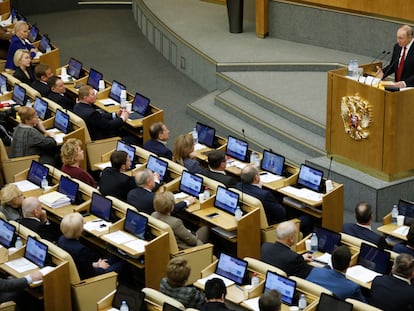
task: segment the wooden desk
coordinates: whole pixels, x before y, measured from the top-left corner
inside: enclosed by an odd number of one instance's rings
[[[381,226],[376,229],[379,231],[387,235],[397,238],[401,240],[407,241],[407,236],[405,235],[399,234],[394,232],[397,228],[402,227],[395,224],[390,223]],[[407,228],[407,234],[408,232],[409,226],[403,226]]]

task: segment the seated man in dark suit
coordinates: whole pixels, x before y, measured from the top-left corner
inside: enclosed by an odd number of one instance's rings
[[[260,200],[263,206],[267,219],[269,225],[271,225],[286,220],[286,210],[282,205],[278,203],[274,195],[268,190],[262,188],[262,184],[260,178],[259,172],[257,168],[251,165],[249,165],[242,169],[241,174],[241,182],[236,185],[237,189],[254,197]]]
[[[42,97],[47,97],[50,92],[50,88],[47,82],[49,78],[53,75],[52,71],[49,65],[43,64],[39,64],[35,66],[34,71],[35,79],[32,84],[31,86],[40,93]]]
[[[414,310],[414,286],[410,285],[414,274],[414,257],[408,254],[399,254],[393,264],[392,273],[389,275],[377,276],[372,282],[370,296],[368,300],[370,304],[385,311],[406,310]]]
[[[200,307],[200,311],[217,311],[230,310],[225,304],[225,297],[227,293],[227,290],[223,280],[218,278],[212,278],[206,282],[204,291],[205,291],[206,298],[207,302]]]
[[[79,101],[74,108],[74,112],[82,118],[85,122],[92,140],[96,140],[101,139],[118,136],[122,127],[124,122],[128,120],[129,114],[125,109],[121,109],[115,113],[104,112],[93,107],[97,97],[95,90],[90,85],[82,85],[79,90]]]
[[[62,79],[57,76],[53,76],[48,79],[48,84],[50,88],[50,92],[47,97],[62,107],[63,109],[72,111],[74,107],[75,103],[75,101],[67,95],[65,85]]]
[[[373,214],[371,205],[365,202],[360,202],[355,208],[355,216],[357,223],[347,223],[343,224],[342,232],[370,242],[376,245],[380,248],[384,248],[386,246],[386,242],[384,237],[372,231],[370,224],[373,218]]]
[[[28,197],[23,200],[22,205],[22,211],[23,217],[19,221],[22,225],[35,232],[39,234],[41,238],[46,239],[52,242],[56,242],[60,234],[60,233],[48,220],[46,210],[42,209],[40,201],[37,197]]]
[[[302,278],[306,278],[312,270],[312,267],[306,263],[312,261],[312,255],[307,253],[300,255],[290,249],[291,246],[295,244],[295,240],[297,235],[297,230],[293,221],[286,221],[278,224],[276,231],[276,237],[277,239],[275,243],[271,243],[267,242],[262,244],[261,251],[261,256],[260,260],[281,269],[286,272],[288,276],[294,275]]]
[[[345,275],[350,263],[351,257],[351,253],[347,246],[343,245],[335,249],[332,254],[332,265],[333,269],[325,267],[314,267],[306,279],[323,287],[329,290],[337,297],[344,300],[347,298],[351,298],[366,302],[365,298],[362,294],[360,286],[352,281],[347,279]]]
[[[238,181],[235,177],[227,175],[225,171],[226,165],[226,160],[224,151],[220,150],[213,150],[208,153],[208,168],[203,170],[202,174],[208,177],[218,181],[222,183],[227,187],[234,187]]]
[[[108,167],[103,170],[99,183],[99,190],[103,196],[107,196],[108,195],[113,196],[121,200],[126,201],[128,192],[136,187],[135,183],[134,178],[123,173],[130,168],[131,162],[128,155],[125,151],[114,151],[111,155],[110,159],[111,167]]]
[[[154,196],[155,196],[154,192],[159,186],[159,180],[157,176],[152,171],[148,169],[138,171],[135,175],[135,182],[137,187],[129,191],[127,198],[127,203],[131,204],[141,212],[148,213],[146,214],[150,215],[155,211],[153,205]],[[188,197],[185,201],[180,202],[175,205],[174,209],[175,213],[184,209],[188,206],[194,203],[196,199],[192,197]],[[157,177],[157,183],[155,177]]]
[[[155,122],[150,126],[149,130],[151,139],[145,142],[143,146],[145,149],[157,155],[157,156],[166,158],[172,161],[172,152],[166,145],[169,138],[169,130],[166,125],[162,122]]]

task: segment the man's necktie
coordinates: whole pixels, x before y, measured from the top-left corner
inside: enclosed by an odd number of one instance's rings
[[[401,58],[397,71],[397,77],[396,81],[401,81],[401,78],[404,66],[405,59],[406,53],[406,49],[405,45],[403,49],[403,53],[401,57]]]

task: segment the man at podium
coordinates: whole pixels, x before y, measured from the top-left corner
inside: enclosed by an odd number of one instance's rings
[[[395,82],[394,86],[399,88],[410,87],[414,86],[414,47],[412,47],[413,39],[413,29],[408,25],[403,25],[398,29],[397,34],[397,43],[394,45],[392,57],[389,65],[382,69],[378,66],[376,74],[378,78],[382,79],[392,74],[395,74]]]

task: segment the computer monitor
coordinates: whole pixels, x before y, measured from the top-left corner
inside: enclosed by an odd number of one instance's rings
[[[67,134],[69,132],[70,124],[70,118],[69,114],[66,113],[59,109],[57,109],[56,112],[54,122],[54,127],[56,128],[63,133]]]
[[[36,97],[34,103],[34,108],[37,114],[37,115],[41,120],[45,120],[48,108],[48,104],[47,101],[46,101],[41,98],[37,96]]]
[[[43,35],[39,44],[38,49],[40,52],[44,53],[48,52],[47,51],[48,46],[50,46],[50,40],[46,37],[48,36]]]
[[[181,311],[181,309],[174,306],[166,302],[163,303],[162,311]]]
[[[9,249],[12,245],[14,236],[16,230],[15,226],[6,221],[2,219],[0,219],[0,244],[4,247]]]
[[[183,171],[182,174],[179,186],[179,190],[192,196],[197,197],[198,197],[202,190],[203,182],[203,178],[190,173],[187,171]]]
[[[99,90],[99,84],[100,80],[103,80],[103,74],[92,68],[91,68],[89,72],[88,78],[87,81],[87,85],[89,85],[96,90]]]
[[[14,86],[13,90],[12,99],[17,105],[24,105],[24,101],[26,96],[26,91],[23,87],[16,83]]]
[[[111,217],[112,201],[109,199],[101,195],[96,192],[93,192],[92,195],[90,209],[90,213],[104,220],[109,222]]]
[[[404,215],[404,224],[409,226],[414,223],[414,202],[411,202],[406,200],[400,199],[398,205],[398,210],[400,215]]]
[[[196,128],[198,135],[198,142],[210,148],[213,148],[215,135],[215,129],[209,126],[203,124],[199,122],[196,123]]]
[[[227,189],[219,185],[216,191],[216,195],[214,201],[214,206],[217,208],[229,213],[233,215],[235,214],[235,211],[239,203],[239,194],[233,191]]]
[[[361,243],[359,256],[358,257],[358,264],[363,266],[378,273],[385,274],[389,274],[391,266],[390,263],[390,252],[385,251],[365,243]]]
[[[240,161],[244,162],[248,162],[247,156],[248,152],[248,143],[242,140],[240,140],[234,137],[229,135],[226,150],[226,155],[227,155]]]
[[[277,175],[282,176],[284,167],[285,157],[276,153],[270,151],[264,150],[263,153],[263,157],[261,163],[261,170],[269,172]]]
[[[163,181],[165,176],[167,172],[168,166],[168,162],[167,162],[152,155],[150,155],[147,162],[147,166],[146,167],[156,174],[157,172],[160,177],[160,181]]]
[[[110,98],[120,103],[121,101],[121,91],[124,90],[126,91],[126,86],[115,80],[113,80],[109,94],[109,98]]]
[[[37,37],[38,37],[39,31],[38,27],[34,25],[32,25],[29,32],[28,38],[30,42],[32,42],[36,41]]]
[[[339,233],[325,228],[319,227],[315,227],[315,233],[317,234],[318,240],[318,249],[320,252],[327,253],[332,253],[336,247],[340,246],[341,236]]]
[[[221,276],[231,280],[235,282],[236,284],[241,285],[243,281],[244,276],[245,276],[248,264],[247,261],[228,255],[224,253],[221,253],[216,268],[215,273]]]
[[[7,77],[0,73],[0,90],[4,89],[7,90]]]
[[[275,290],[279,292],[281,296],[282,303],[291,306],[294,302],[296,290],[296,281],[289,279],[271,271],[267,271],[266,276],[264,287],[264,292],[271,290]]]
[[[321,293],[317,307],[316,311],[352,311],[353,309],[353,304],[332,296],[325,293]]]
[[[70,58],[68,64],[67,72],[71,77],[75,79],[79,79],[82,69],[82,63],[77,60],[73,58]]]
[[[300,186],[319,192],[323,177],[323,172],[320,170],[311,167],[304,164],[302,164],[299,172],[298,177],[297,185]]]
[[[135,93],[134,99],[132,103],[132,110],[138,113],[139,115],[144,116],[147,114],[149,105],[150,105],[150,99],[147,97],[137,92]]]
[[[116,150],[119,151],[125,151],[128,155],[128,156],[130,159],[132,163],[134,160],[136,149],[135,147],[124,142],[120,140],[120,141],[117,142]]]
[[[78,183],[63,175],[62,174],[59,182],[58,191],[59,192],[66,195],[66,196],[70,198],[71,202],[71,204],[74,204],[76,200],[78,192],[79,187]]]
[[[145,240],[145,238],[147,230],[148,222],[148,218],[136,212],[131,209],[127,209],[126,217],[125,219],[124,226],[124,230],[136,236],[141,239]]]
[[[28,236],[24,254],[24,257],[35,264],[36,265],[41,268],[45,266],[46,261],[48,252],[48,246],[42,242],[41,242],[37,240],[31,236]]]
[[[40,187],[41,186],[41,182],[44,176],[46,176],[47,177],[49,172],[49,168],[42,164],[36,161],[32,161],[29,170],[27,180],[31,182]]]

